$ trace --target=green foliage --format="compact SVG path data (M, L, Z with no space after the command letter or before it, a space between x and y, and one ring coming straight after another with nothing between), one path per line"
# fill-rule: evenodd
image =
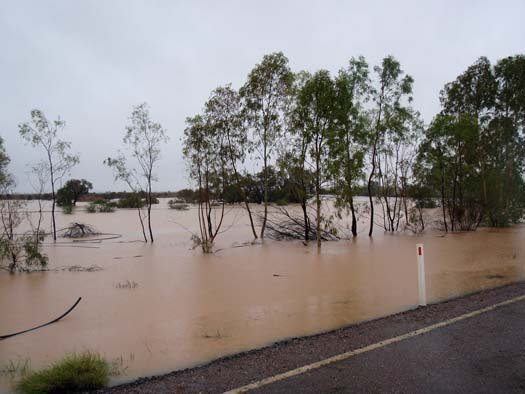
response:
M78 354L70 354L60 361L41 371L29 373L20 380L16 387L19 392L26 394L52 394L82 392L100 389L106 386L109 382L110 366L100 355L90 352L85 352Z
M454 81L447 84L441 94L443 110L433 121L427 132L415 169L419 177L432 187L435 194L441 196L445 228L449 224L451 229L470 230L482 223L492 226L507 226L520 220L523 215L523 195L525 188L523 177L525 158L525 141L522 133L525 113L525 56L520 55L500 60L493 68L487 58L480 58Z
M120 208L142 208L144 205L144 201L138 194L134 193L131 193L119 199L117 206Z
M0 199L0 221L2 224L2 231L0 234L0 265L5 266L10 273L32 270L34 268L44 268L48 262L47 256L40 251L41 243L44 239L45 233L41 232L39 233L32 231L22 234L17 233L17 228L21 224L25 206L24 202L16 200L4 199Z
M229 161L226 153L227 137L219 128L214 127L214 121L205 115L198 115L186 119L187 126L184 131L183 148L183 154L189 165L191 178L197 183L198 197L199 228L201 241L200 245L204 253L211 253L214 241L220 230L224 213L224 205L217 201L222 200L228 179L229 170L227 168ZM217 204L222 205L222 209L218 211L218 215L212 215L212 211Z
M165 130L160 124L151 120L148 104L143 103L133 107L132 113L129 119L131 123L126 127L126 131L123 140L124 145L129 149L131 157L135 160L136 166L130 165L128 158L121 151L117 158L107 158L103 163L114 170L115 180L120 180L126 183L133 193L145 192L146 194L147 221L149 233L149 241L154 241L151 223L151 206L154 200L152 196L152 184L157 180L154 170L156 165L160 159L161 149L161 145L169 140ZM148 242L142 215L139 211L139 219L145 241ZM143 202L136 202L135 205L138 209L142 207Z
M10 162L10 159L5 149L3 137L0 137L0 188L4 188L13 181L7 169Z
M113 204L106 202L103 203L98 205L99 207L99 212L104 213L109 213L114 212L115 208L114 208Z
M79 180L77 179L71 179L66 182L64 186L57 191L57 205L62 206L72 205L74 206L80 197L89 193L89 192L93 187L92 183L84 179Z
M62 212L65 214L72 214L73 212L73 206L71 205L63 205L62 208Z
M263 180L262 186L263 192L263 199L265 206L263 220L260 235L263 239L267 217L268 189L268 169L272 156L279 146L282 137L285 132L285 116L292 91L294 77L289 67L288 60L281 51L263 56L262 61L254 67L248 76L247 81L240 90L240 94L243 101L243 113L246 123L250 127L252 136L252 149L257 159L262 162Z
M184 141L184 155L197 186L195 191L185 191L184 201L197 201L204 210L199 213L203 249L212 249L213 241L208 220L211 216L209 209L227 203L249 202L264 203L266 208L261 216L263 237L267 214L267 201L299 203L307 220L307 199L315 194L317 205L317 234L321 234L323 218L320 208L320 195L328 190L335 195L339 218L343 210L352 211L352 233L357 236L355 195L369 195L370 236L379 215L373 211L379 200L385 231L396 231L406 228L416 231L424 231L423 209L439 208L445 230L474 230L478 225L503 226L510 225L522 219L525 205L525 55L509 56L492 66L486 57L480 58L453 81L445 85L440 97L442 110L425 130L420 115L412 106L413 79L393 56L387 56L373 70L373 78L364 57L354 58L333 77L325 70L293 74L283 53L274 53L264 57L249 74L246 82L238 93L229 85L215 89L206 103L203 114L188 118ZM246 157L249 153L263 169L252 174L241 171ZM305 234L311 233L306 222Z
M38 269L45 268L48 263L48 257L40 251L42 237L37 241L34 234L28 233L29 234L19 235L12 239L4 238L0 238L0 261L7 264L7 269L10 273L30 271L35 268Z
M196 203L198 199L198 192L191 189L182 189L174 193L176 200L180 200L177 202Z
M56 200L55 191L56 183L62 179L69 173L72 167L79 163L79 156L70 153L71 143L60 139L59 134L65 127L65 122L59 118L57 120L50 122L41 110L35 109L30 112L31 121L19 125L19 132L22 138L35 147L40 147L44 152L47 158L42 164L47 171L53 200L52 211L52 223L53 239L56 240L55 205Z
M117 205L116 203L108 201L104 199L98 199L86 205L86 212L91 213L101 212L102 213L109 213L114 212L115 208Z
M274 203L278 206L285 206L289 204L287 200L285 199L279 199Z
M86 207L86 212L89 213L96 213L97 211L97 204L93 203L89 203Z

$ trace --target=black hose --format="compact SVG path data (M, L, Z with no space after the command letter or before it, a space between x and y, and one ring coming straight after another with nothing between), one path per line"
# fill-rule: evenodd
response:
M31 331L41 328L54 323L60 320L70 313L78 304L81 300L83 298L79 297L75 303L64 313L60 316L53 320L47 323L28 329L18 332L10 334L0 336L0 340L2 340L15 336Z

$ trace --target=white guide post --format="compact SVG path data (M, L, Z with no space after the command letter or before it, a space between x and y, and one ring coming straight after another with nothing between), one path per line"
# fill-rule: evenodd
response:
M417 254L418 276L419 303L420 306L427 306L426 297L426 287L425 274L424 255L424 251L423 244L417 244Z

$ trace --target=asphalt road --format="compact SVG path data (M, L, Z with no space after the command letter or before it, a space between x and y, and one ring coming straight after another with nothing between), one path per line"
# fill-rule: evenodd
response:
M525 299L475 316L393 343L260 387L249 392L261 393L525 393ZM103 392L122 393L220 393L237 388L351 351L376 344L509 300L525 295L525 282L475 294L311 337L293 339L264 348L217 360L201 367L174 372L163 376L141 379L132 383L112 388Z
M525 393L525 299L518 302L453 324L413 338L396 343L290 378L269 385L251 392L256 393L291 393L295 392L308 393Z

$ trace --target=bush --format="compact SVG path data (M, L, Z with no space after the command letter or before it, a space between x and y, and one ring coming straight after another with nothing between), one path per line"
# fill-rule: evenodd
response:
M62 212L65 214L72 214L73 212L73 206L71 205L63 205L62 208Z
M97 205L94 203L90 203L90 204L86 206L86 211L89 213L93 213L97 212Z
M278 206L284 206L288 205L288 201L285 199L279 199L274 203Z
M140 198L140 196L136 194L129 194L119 199L118 204L117 204L119 208L141 208L144 206L144 202L142 198Z
M173 193L176 198L176 200L178 200L181 202L192 203L196 203L198 199L198 192L190 189L183 189Z
M168 203L169 208L172 209L181 211L190 209L189 208L189 205L178 201L173 200L169 200Z
M99 205L99 212L105 213L114 212L114 206L113 204L108 202L104 202L104 203Z
M438 205L436 201L436 199L430 198L423 198L416 200L415 206L422 209L425 208L429 208L429 209L438 207Z
M23 235L19 235L12 240L5 238L0 238L0 267L7 262L7 268L10 273L31 271L35 266L37 270L45 268L48 262L48 257L41 252L41 243L45 237L45 233L40 233L37 240L35 233L27 233Z
M22 378L17 385L17 391L28 394L63 393L80 392L99 389L104 387L109 383L110 366L100 355L90 352L85 352L80 354L72 354L67 356L63 359L50 367L41 371L30 373Z

